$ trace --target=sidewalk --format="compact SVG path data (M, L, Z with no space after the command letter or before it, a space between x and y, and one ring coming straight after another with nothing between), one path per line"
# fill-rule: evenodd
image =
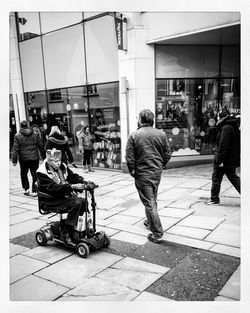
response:
M158 245L147 241L148 230L144 227L142 222L145 217L144 208L139 200L133 179L129 174L100 170L90 173L85 173L79 168L73 170L88 180L94 181L100 187L96 190L97 214L97 229L105 231L111 238L111 246L91 253L87 259L82 259L71 250L49 244L45 247L38 246L34 238L36 231L46 223L47 217L39 215L36 198L24 196L19 177L19 166L15 167L10 164L10 300L55 300L59 301L100 300L126 300L131 301L146 300L207 301L240 300L240 197L225 177L222 184L220 206L208 206L204 203L209 199L210 192L212 168L210 164L168 170L163 174L158 195L158 208L164 231L164 244ZM59 218L54 216L50 221Z

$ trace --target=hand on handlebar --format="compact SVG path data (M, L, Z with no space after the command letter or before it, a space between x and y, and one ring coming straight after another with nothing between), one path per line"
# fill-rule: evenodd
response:
M73 190L83 190L86 186L87 185L80 183L76 183L78 184L72 184L71 187Z

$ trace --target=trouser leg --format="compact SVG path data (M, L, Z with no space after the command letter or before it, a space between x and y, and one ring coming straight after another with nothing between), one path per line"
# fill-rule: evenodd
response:
M145 211L146 215L149 225L149 227L155 237L161 238L163 235L163 230L161 222L158 214L157 207L157 193L159 182L160 181L153 183L150 181L140 179L136 179L135 182L136 187L138 191L139 196L142 202L145 207Z
M211 200L214 201L219 202L219 193L220 193L222 178L223 180L224 171L223 167L220 167L214 166L212 177L211 197Z
M39 158L38 160L30 161L30 170L32 177L32 192L36 192L37 190L36 183L37 179L37 175L36 172L39 166Z
M23 161L19 160L20 168L20 172L22 188L25 190L29 189L29 185L28 174L29 166L27 162L25 161Z
M85 211L85 200L86 199L75 196L75 197L63 199L56 199L58 200L48 202L47 205L48 210L51 209L55 209L65 211L63 210L67 209L67 214L66 223L67 225L76 226L78 221L78 217L84 213Z
M228 168L230 169L226 169L225 172L226 175L229 180L238 192L241 193L241 188L240 188L241 183L240 178L236 173L236 169L234 168Z

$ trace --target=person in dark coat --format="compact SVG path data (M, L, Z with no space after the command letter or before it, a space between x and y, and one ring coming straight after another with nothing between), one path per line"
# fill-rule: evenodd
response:
M21 181L25 196L26 195L30 195L35 196L37 195L36 190L36 184L37 178L36 171L39 166L39 150L43 159L45 159L45 152L42 143L41 139L37 133L33 132L33 129L29 128L27 121L22 121L20 125L20 129L18 133L14 135L14 141L12 151L12 162L15 167L19 159ZM28 173L29 169L32 177L32 190L31 193L29 189L30 187L28 177Z
M51 131L50 133L46 144L45 147L46 150L56 148L54 149L61 150L62 154L62 162L66 164L75 162L74 161L73 156L68 144L68 139L67 137L62 135L60 129L57 127L59 126L53 126L51 127Z
M165 132L152 127L154 122L154 114L149 110L143 110L139 113L138 124L138 129L129 136L126 148L126 160L129 171L131 175L135 180L135 185L139 194L140 199L145 207L146 219L143 224L153 232L148 235L148 240L158 243L162 243L163 229L157 210L157 198L158 188L161 178L162 171L166 166L171 157L171 153L168 141Z
M212 180L211 195L211 200L206 203L208 204L219 205L220 201L219 195L222 181L224 174L225 174L236 190L240 193L240 177L236 173L236 168L240 166L240 140L239 119L230 115L229 109L223 109L219 116L220 118L217 123L216 126L218 132L217 134L215 146L213 168Z
M75 191L82 191L85 183L86 183L82 177L72 171L65 163L61 162L62 152L54 148L46 150L46 159L40 166L37 171L38 187L39 191L52 196L53 197L46 202L47 209L55 209L64 211L67 210L68 212L64 229L62 231L62 238L60 238L70 245L73 243L70 236L71 231L73 227L77 226L79 216L83 215L85 211L85 204L87 204L84 198L78 197Z

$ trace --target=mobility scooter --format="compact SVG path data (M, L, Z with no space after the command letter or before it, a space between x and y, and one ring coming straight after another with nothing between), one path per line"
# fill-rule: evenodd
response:
M63 219L63 214L67 213L67 210L65 211L54 210L48 209L46 203L51 197L50 195L38 191L38 203L39 211L42 215L56 213L50 217L60 214L60 220L58 221L48 223L39 230L35 235L37 243L42 246L46 245L48 241L52 241L57 242L63 244L68 247L74 248L79 256L83 258L87 258L89 254L90 250L96 250L110 245L110 239L108 235L103 231L96 232L96 204L94 194L94 189L99 186L90 181L85 184L84 188L86 204L85 209L83 216L79 216L78 225L74 229L71 234L71 238L73 242L73 245L67 245L61 238L61 233L63 228L65 224L66 219ZM91 199L91 210L88 209L88 195Z

